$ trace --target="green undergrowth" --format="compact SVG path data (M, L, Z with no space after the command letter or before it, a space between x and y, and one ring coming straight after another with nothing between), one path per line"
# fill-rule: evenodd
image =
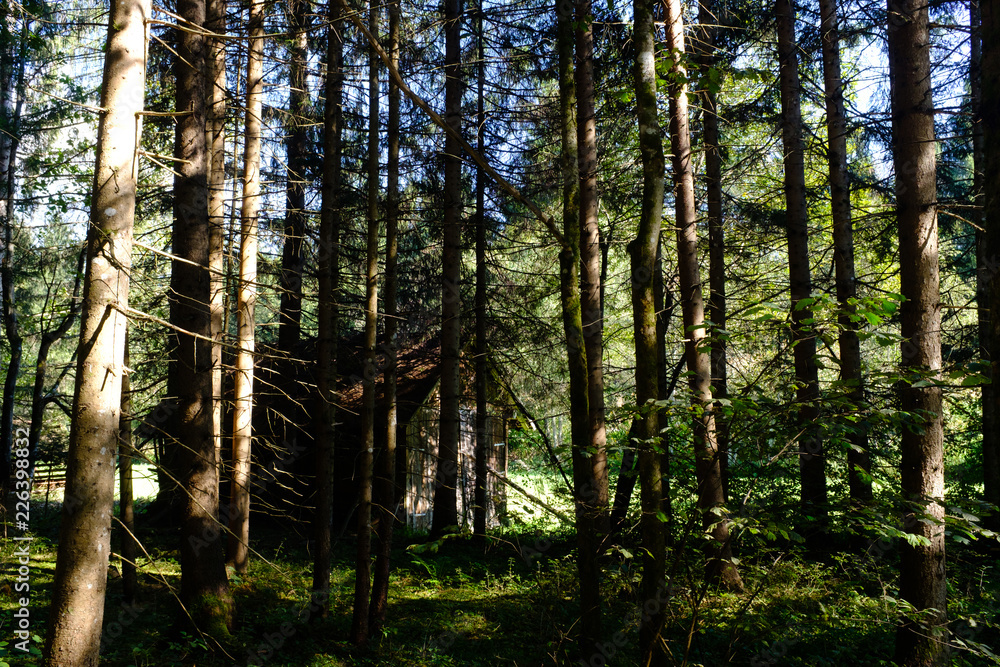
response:
M246 576L230 575L237 620L232 634L221 645L179 621L175 593L181 582L173 532L142 534L149 557L141 559L140 596L134 606L123 606L119 563L112 561L101 664L141 667L253 665L328 667L354 665L434 666L439 665L637 665L638 639L645 601L639 597L640 551L633 547L615 548L604 557L605 634L599 655L582 656L577 652L578 604L574 542L570 535L521 529L496 533L484 544L461 535L434 545L421 536L400 534L396 547L386 629L364 651L348 644L354 584L353 543L347 538L336 543L329 618L322 619L309 604L312 559L304 541L274 529L256 528L257 553ZM890 665L894 633L902 606L896 592L896 554L890 550L868 560L839 554L811 560L793 546L783 550L756 548L739 564L746 590L738 595L704 587L698 553L670 553L671 578L665 599L667 620L664 634L673 665ZM953 549L949 555L949 604L955 665L1000 665L990 654L1000 645L1000 579L997 562L970 549ZM44 639L55 557L54 544L41 535L32 544L31 597L32 633ZM38 657L11 651L11 619L18 600L10 586L13 544L2 544L8 582L0 592L8 664L41 665Z

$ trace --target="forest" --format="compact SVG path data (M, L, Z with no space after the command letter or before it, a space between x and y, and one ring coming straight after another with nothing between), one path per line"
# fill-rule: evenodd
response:
M0 666L461 665L571 666L1000 665L1000 394L990 382L1000 371L1000 263L1000 13L1000 0L606 0L440 0L106 0L4 0L0 7L0 317L2 552Z

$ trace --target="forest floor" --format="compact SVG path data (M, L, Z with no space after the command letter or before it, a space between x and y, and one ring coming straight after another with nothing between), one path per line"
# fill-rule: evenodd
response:
M554 665L636 665L639 626L642 621L637 548L615 548L604 558L605 640L602 653L583 660L574 648L578 607L574 545L568 534L527 526L499 529L484 545L462 535L428 546L425 537L398 532L386 630L363 652L348 644L354 583L353 542L349 537L336 542L330 617L321 620L309 607L312 557L294 525L267 526L258 521L254 527L257 552L246 576L230 576L237 612L234 633L221 647L179 624L175 595L180 583L176 531L147 529L139 533L149 556L140 560L140 597L133 607L123 607L119 560L112 559L106 611L102 665L145 667L256 665L326 667L362 665L512 665L530 667ZM757 546L746 549L740 568L747 591L739 595L705 588L700 576L700 559L693 550L673 549L665 635L674 665L889 665L900 606L895 589L896 552L889 547L864 559L841 553L810 561L795 547ZM949 552L949 604L955 665L999 665L1000 635L1000 561L959 546ZM11 589L17 566L12 540L3 542L4 581L0 587L2 617L0 665L38 665L54 571L57 514L51 511L35 521L30 563L32 655L12 651L12 619L19 595Z

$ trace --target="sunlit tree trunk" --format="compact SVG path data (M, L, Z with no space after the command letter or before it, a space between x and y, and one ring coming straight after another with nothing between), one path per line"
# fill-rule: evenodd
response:
M888 0L888 52L891 90L893 164L895 169L900 271L902 356L901 410L918 422L901 427L901 479L903 498L908 504L904 512L904 529L927 543L915 546L903 540L900 547L900 596L921 613L921 619L907 618L897 631L895 660L903 666L949 665L947 645L946 582L944 527L944 482L942 392L938 384L917 381L936 377L941 371L941 334L934 114L931 81L929 17L927 4L918 0Z
M664 525L660 518L660 506L663 494L660 462L659 421L654 402L659 399L658 375L659 361L654 287L665 187L665 162L657 106L655 41L652 3L645 0L633 0L635 56L634 69L640 151L643 173L643 190L637 238L630 243L632 300L636 372L636 402L640 410L632 430L638 451L641 501L641 528L643 552L642 599L657 599L657 591L664 583L666 555ZM660 638L665 616L665 604L660 606L640 627L640 651L644 665L662 665L666 660Z
M787 236L794 365L799 406L799 449L802 523L808 544L813 547L818 546L818 537L825 529L827 522L827 495L825 453L817 426L819 391L815 332L811 324L813 313L810 303L811 289L808 218L801 108L801 94L795 36L795 12L791 0L776 0L775 6L781 98L781 126L784 168L784 187L786 204L785 223Z
M386 355L383 385L383 406L384 422L377 426L384 431L381 436L383 445L378 452L374 510L377 514L377 547L370 608L370 634L377 635L381 630L386 619L390 572L390 559L394 524L396 520L396 503L397 391L397 355L399 322L397 303L398 281L398 228L399 210L400 90L390 77L388 97L387 140L388 148L387 169L386 234L386 247L384 293L385 322L384 327L385 343L382 349ZM398 68L399 60L400 13L398 3L389 3L388 8L389 26L388 49L393 67Z
M598 540L592 508L593 497L587 491L592 488L593 468L586 454L591 440L587 361L582 315L580 277L581 266L580 183L574 54L575 37L574 33L575 7L571 0L556 0L557 40L559 74L563 221L565 245L560 255L561 300L568 361L575 518L578 550L577 564L580 587L582 621L580 635L581 655L586 656L593 654L601 629L600 590L600 570L597 560Z
M46 664L58 667L88 667L98 665L110 549L111 516L114 497L114 460L118 446L121 412L121 400L128 298L138 166L136 162L143 98L135 92L144 90L147 35L144 21L151 16L149 0L113 0L110 12L97 142L97 154L91 201L91 223L87 238L87 262L67 474L46 647Z
M246 84L247 96L244 129L244 164L237 304L237 352L234 385L232 468L227 560L240 574L247 571L249 554L250 466L253 412L255 335L255 307L257 296L258 219L261 202L261 143L263 100L263 68L264 2L252 2L250 7L249 30L250 34Z
M722 158L717 95L716 87L721 83L718 65L716 40L719 8L710 0L702 0L699 4L699 25L696 55L705 89L702 94L702 120L705 169L705 178L709 257L709 296L708 301L711 341L711 370L713 397L717 401L728 397L728 379L726 330L727 322L727 268L725 262L725 230L722 197ZM724 501L728 501L729 422L720 411L716 411L715 420Z
M177 400L177 416L174 433L180 479L184 494L181 516L181 598L191 619L204 631L214 636L226 635L232 622L232 605L225 568L223 545L218 520L218 466L214 438L212 387L212 361L209 262L208 175L205 62L208 55L208 41L202 33L207 9L204 0L179 0L176 13L193 29L178 31L177 57L175 62L176 106L174 202L173 253L177 258L172 263L170 309L170 322L178 328L167 392Z
M315 603L322 605L322 617L328 616L331 568L331 523L333 519L333 474L336 428L338 330L339 312L341 197L341 157L343 82L342 62L343 54L341 8L337 0L331 0L327 11L331 24L327 34L327 65L325 89L326 95L324 118L322 202L320 228L318 333L318 380L320 431L317 443L317 505L314 526L315 551L312 589Z
M580 289L584 339L588 369L588 394L590 443L588 450L593 477L586 491L590 508L595 514L596 528L601 540L609 531L608 505L609 495L607 462L603 365L603 298L602 257L598 216L598 158L596 136L596 97L594 79L592 13L591 0L575 0L576 64L575 69L577 101L578 160L580 184L579 193L579 208L581 233L580 248L581 260Z
M458 524L456 495L460 433L460 410L461 390L459 370L461 323L461 215L462 211L460 143L455 135L449 133L445 140L444 173L444 204L442 274L440 425L438 464L433 510L432 533L439 535L448 527ZM462 81L461 76L461 0L445 0L445 122L458 134L461 130Z
M670 134L673 174L680 298L685 334L685 350L691 393L695 460L698 489L698 509L702 513L703 529L712 536L706 547L708 560L706 573L710 579L732 590L742 590L742 583L731 558L728 520L724 514L715 514L724 504L720 459L715 427L715 415L711 387L711 366L710 347L706 343L705 309L698 257L697 219L687 98L686 71L681 57L685 52L684 25L680 0L669 0L666 5L667 42L673 55L668 87L670 114Z
M357 546L355 568L355 586L351 640L357 646L366 644L369 637L369 617L371 586L371 560L373 456L375 442L376 360L378 290L377 292L379 232L378 194L380 185L379 120L379 59L371 46L368 55L368 92L369 96L368 117L367 230L365 289L365 311L361 450L358 460L359 493L357 515ZM372 0L369 5L369 29L373 35L378 36L379 18L379 6Z
M225 125L226 103L226 57L224 37L226 30L226 0L208 0L207 9L206 29L218 36L210 39L210 52L207 59L208 101L207 139L209 154L209 230L210 303L212 339L212 388L214 439L217 460L221 461L223 410L223 346L225 315L225 250L224 246L225 224Z
M485 192L486 181L482 168L476 168L476 280L475 303L476 334L475 361L476 421L475 436L475 502L473 528L474 535L485 536L487 525L487 460L491 445L487 436L488 403L487 388L488 381L487 346L487 278ZM483 9L481 1L477 18L478 63L477 68L477 151L482 155L485 149L485 131L486 119L484 102L485 82L485 49L483 27Z

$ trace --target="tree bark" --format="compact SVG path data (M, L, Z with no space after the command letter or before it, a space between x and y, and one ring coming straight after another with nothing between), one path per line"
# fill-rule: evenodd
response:
M373 456L375 443L376 361L378 293L377 289L378 273L379 222L378 213L378 192L380 184L379 135L379 69L377 55L369 49L368 60L368 143L366 285L362 419L362 450L358 458L359 491L357 525L357 545L355 569L355 589L351 641L358 646L366 645L369 637L369 617L371 586L371 544L372 526ZM372 0L369 5L369 29L374 36L378 34L379 6Z
M991 299L996 271L997 250L1000 250L1000 240L991 240L1000 211L986 190L986 183L996 183L997 171L989 171L994 151L986 151L986 132L996 141L999 135L986 127L986 114L994 122L1000 118L998 114L984 105L988 101L994 105L1000 103L1000 98L994 82L983 79L982 71L997 72L1000 67L996 50L987 52L984 14L988 12L993 16L993 8L980 10L980 0L970 0L971 41L970 54L970 85L973 126L974 203L978 211L977 219L984 231L977 231L977 295L981 354L984 360L999 359L993 321ZM984 500L995 507L1000 506L1000 435L997 431L996 407L999 393L991 382L982 386L984 485ZM986 524L995 531L1000 530L1000 511L993 510ZM990 379L999 377L991 364L985 370ZM989 39L994 40L988 48L995 49L997 36L991 32ZM997 27L990 24L990 31Z
M386 241L384 295L385 323L385 343L382 349L386 355L383 387L384 431L382 437L384 444L378 454L375 494L377 550L371 600L369 628L371 634L378 635L385 623L390 575L390 562L393 531L396 518L396 505L397 391L397 356L399 323L397 302L398 282L398 229L399 209L400 93L398 87L390 79L388 97L387 140L388 145L387 166ZM389 25L388 47L393 64L398 67L399 59L400 12L398 3L388 4Z
M232 622L232 603L226 575L224 551L218 520L218 465L213 434L212 368L209 260L208 175L205 62L208 55L208 39L201 33L206 17L205 0L179 0L176 13L193 29L179 31L175 66L177 120L175 138L173 255L170 304L170 322L179 328L167 390L177 401L177 418L174 435L181 483L184 493L181 521L181 598L192 620L203 631L214 636L225 636Z
M314 602L322 606L322 617L328 617L331 568L331 525L333 517L333 472L336 430L338 330L339 310L341 199L341 155L343 84L343 45L340 32L343 28L340 4L335 0L331 0L328 10L330 25L327 34L327 67L325 89L322 200L320 231L318 331L318 377L320 432L317 444L317 505L314 523L315 553L312 591Z
M931 82L929 19L927 4L916 0L888 0L888 49L893 142L900 263L900 289L905 299L901 307L902 369L901 409L918 423L906 424L901 429L901 484L905 502L904 530L927 541L927 545L900 544L900 596L919 612L935 609L921 622L909 617L897 630L895 660L904 666L948 665L944 523L944 484L942 391L934 382L941 369L939 270L936 195L936 147ZM927 387L917 380L930 379Z
M261 201L261 151L264 84L263 79L264 18L265 2L255 1L250 4L246 96L246 107L244 125L244 164L237 304L237 349L234 389L232 464L227 561L240 574L247 572L249 558L249 532L253 403L255 373L254 369L257 285L258 223Z
M301 335L302 284L304 263L303 246L306 222L305 199L307 144L307 133L309 98L307 75L309 0L286 0L290 35L289 70L289 104L286 129L287 135L286 203L282 265L280 279L281 299L279 313L278 348L286 354L292 355ZM285 436L290 444L295 437ZM289 409L294 404L289 401ZM297 428L293 425L286 428Z
M654 289L665 186L665 162L657 106L655 40L652 3L647 0L633 0L635 56L634 67L639 143L643 174L643 190L637 238L630 243L632 304L635 352L636 403L640 411L633 424L638 452L641 502L641 527L643 555L641 591L644 600L657 600L665 579L666 547L660 507L663 498L658 413L655 403L659 398L659 355L657 347L657 318ZM667 659L660 637L667 607L660 605L640 626L640 648L643 665L664 665Z
M844 103L841 70L837 0L820 0L822 49L827 120L829 177L833 226L834 252L838 314L841 380L848 389L853 410L862 410L864 401L864 380L862 372L860 342L857 329L854 246L847 150L847 117ZM864 421L849 424L848 476L851 505L857 509L872 502L871 468L867 428Z
M808 546L815 548L827 525L827 492L824 447L816 426L819 415L816 403L819 398L818 371L816 364L816 335L811 323L813 316L811 305L811 276L809 258L809 238L801 110L801 95L795 37L795 13L791 0L775 0L775 11L777 23L782 142L784 159L785 220L787 237L794 365L799 407L800 450L799 455L800 471L802 524Z
M711 387L711 367L710 346L706 344L705 310L697 251L697 222L686 85L687 76L682 57L685 51L683 18L680 0L669 0L666 5L667 42L671 49L673 63L668 81L668 96L670 103L670 134L673 172L680 298L685 334L685 349L691 394L693 421L692 427L698 488L698 508L702 515L702 526L711 539L706 545L707 557L706 576L729 590L742 591L742 582L732 561L728 520L724 513L716 514L724 505L720 458L715 427L715 415Z
M119 517L121 524L121 547L123 602L127 604L135 603L137 589L137 571L136 567L137 543L135 537L133 479L133 464L136 454L133 444L133 433L132 424L133 414L130 377L129 333L126 329L126 339L124 344L123 363L125 370L122 377L121 402L121 409L119 425L119 447L118 451L119 467Z
M593 468L586 454L591 442L587 355L584 339L580 281L581 259L579 139L576 108L576 82L574 62L574 5L572 0L556 0L557 38L560 102L563 239L565 244L560 256L560 287L563 321L568 359L574 498L578 552L577 563L580 588L581 618L580 644L581 654L586 657L594 653L601 629L600 586L600 569L597 561L598 541L592 508L593 496L587 492L593 488Z
M0 481L1 502L6 506L11 473L11 449L14 442L13 418L17 386L23 352L23 344L14 297L14 273L13 268L15 247L12 221L15 183L15 164L20 132L19 125L24 64L23 53L20 59L19 71L15 72L15 64L19 60L14 53L6 53L7 44L13 47L14 41L10 34L8 14L10 10L6 4L0 11L0 42L4 49L0 64L0 226L4 234L2 254L0 261L0 289L2 293L2 315L4 330L10 350L0 407L0 447L4 464ZM25 39L22 35L22 51Z
M98 666L110 546L110 523L114 491L114 461L119 437L126 317L123 311L127 308L138 166L136 160L140 128L145 74L146 22L151 10L149 0L113 0L110 12L98 134L96 163L92 194L91 223L87 239L87 263L67 475L46 649L46 664L61 667Z
M480 167L476 169L476 283L475 300L476 335L475 364L476 404L475 453L475 503L473 533L479 536L485 536L487 528L487 464L491 446L487 435L488 406L487 286L487 281L485 189L486 184L485 175ZM478 61L477 66L477 151L482 155L485 150L485 131L486 119L484 98L485 90L485 50L483 26L483 9L481 0L477 18Z
M721 73L714 84L710 72L718 66L716 26L719 22L716 5L709 0L703 0L699 5L699 35L696 59L706 85L702 95L703 103L702 120L705 157L705 177L707 220L709 239L709 296L708 300L711 342L711 370L713 397L718 407L718 400L728 398L727 325L727 272L725 250L726 245L724 215L722 196L722 158L717 93L714 87L721 83ZM729 475L728 470L730 432L728 419L716 409L715 419L724 502L728 502Z
M209 244L210 298L212 349L212 388L214 439L217 461L222 461L223 385L223 341L225 333L225 249L224 245L225 225L226 174L225 169L226 63L225 40L214 36L210 41L210 52L206 62L209 92L207 114L209 162ZM226 0L207 0L206 29L217 35L226 35Z
M580 246L581 262L580 287L584 342L588 367L588 393L590 444L588 450L592 473L586 494L589 498L590 510L594 513L599 540L608 535L610 527L608 513L609 493L606 446L605 406L603 371L603 302L602 257L598 216L599 203L597 189L598 156L596 138L596 97L594 79L592 15L591 0L575 0L576 76L579 189L579 208L581 235Z
M460 435L460 413L461 391L460 375L461 299L461 214L462 210L460 145L457 139L461 132L462 81L461 76L461 0L445 0L445 78L445 118L452 131L446 135L444 163L444 230L442 268L441 378L440 387L440 427L438 465L433 511L432 533L438 535L458 523L456 494Z

